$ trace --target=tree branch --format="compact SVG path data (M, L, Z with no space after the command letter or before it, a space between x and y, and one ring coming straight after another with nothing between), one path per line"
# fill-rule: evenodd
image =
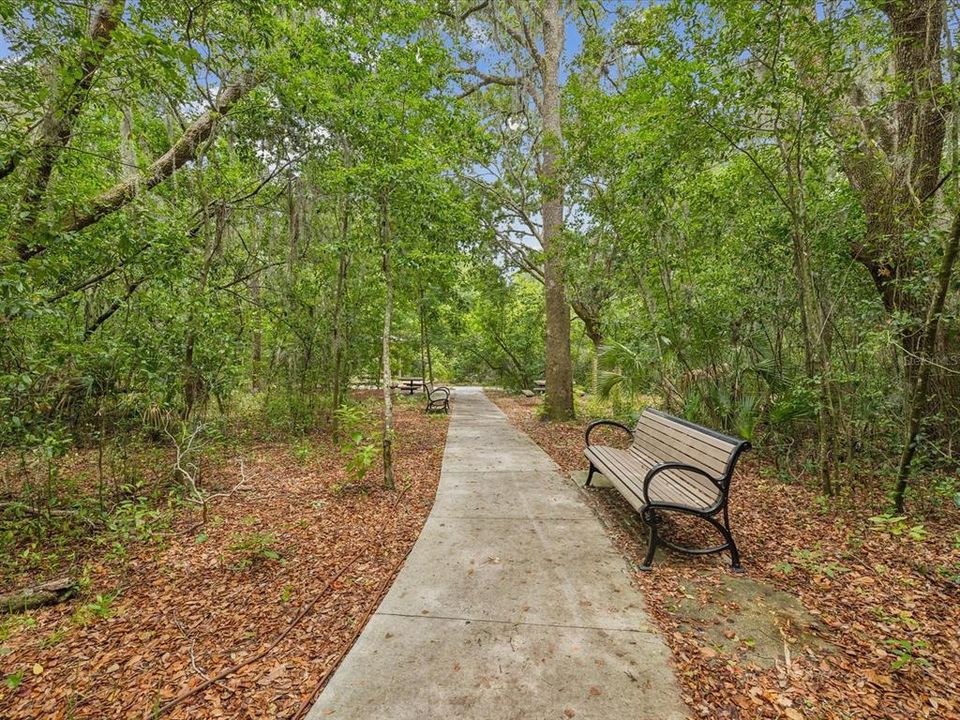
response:
M62 88L54 86L51 99L39 123L39 133L32 147L26 152L17 150L8 157L2 169L1 179L14 171L23 158L30 154L37 158L35 167L28 172L18 213L21 219L15 223L9 237L16 245L21 258L29 249L22 238L35 224L56 163L63 149L68 146L73 135L75 121L84 106L95 76L103 61L125 7L124 0L103 0L94 12L89 24L75 68L76 80Z
M119 310L122 306L137 290L147 279L145 275L133 281L128 285L125 293L122 297L115 299L113 303L94 321L92 325L85 329L84 334L84 340L86 340L92 335L114 314Z
M497 84L505 86L515 86L520 84L520 78L495 75L486 73L473 66L462 68L455 69L458 73L471 75L480 79L485 84Z
M219 120L242 98L258 84L258 78L252 74L246 74L237 82L225 88L218 97L215 107L205 112L190 125L174 145L148 167L145 173L121 182L92 200L84 213L67 216L58 223L58 230L63 233L76 232L85 229L123 207L144 191L152 189L166 179L176 170L195 158L197 149L215 133ZM37 245L21 252L21 260L27 260L45 251L47 246Z
M461 23L465 22L470 16L484 9L490 4L490 0L482 0L482 1L468 8L463 12L458 14L447 10L439 9L438 13Z

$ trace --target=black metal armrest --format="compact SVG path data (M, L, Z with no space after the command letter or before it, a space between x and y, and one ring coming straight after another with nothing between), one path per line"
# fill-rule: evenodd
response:
M648 471L643 484L643 500L648 507L651 503L648 492L650 485L657 475L667 470L681 470L696 473L706 478L717 487L721 494L725 493L726 491L720 480L715 478L703 469L696 466L678 462L671 461L657 464Z
M595 421L588 424L585 433L585 441L588 448L590 445L590 435L594 428L601 426L611 426L619 428L623 430L630 435L632 441L633 436L633 431L625 425L617 421L604 419Z
M437 386L427 390L428 397L432 400L435 393L439 394L443 396L443 398L436 398L439 399L449 398L450 394L450 390L445 386Z

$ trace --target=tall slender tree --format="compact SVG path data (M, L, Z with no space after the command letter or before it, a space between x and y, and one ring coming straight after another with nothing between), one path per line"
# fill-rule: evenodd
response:
M502 185L492 187L494 201L504 201L513 218L524 224L542 248L542 270L534 271L544 285L546 322L545 369L546 387L544 409L547 418L561 420L573 417L573 376L570 343L570 307L565 286L563 236L565 186L558 162L563 148L561 67L564 51L565 30L570 7L560 1L492 0L460 11L447 11L459 24L461 31L467 19L484 23L485 36L497 56L491 62L502 71L486 71L477 66L475 57L467 67L460 68L464 88L460 96L467 97L488 86L510 88L514 98L501 122L527 128L526 151L533 147L537 160L534 170L538 187L538 207L527 204L533 199L522 187L520 200L511 192L504 193ZM496 227L507 253L514 256L527 250L509 238L512 228ZM514 185L523 185L523 178L502 167ZM527 126L527 118L536 119Z

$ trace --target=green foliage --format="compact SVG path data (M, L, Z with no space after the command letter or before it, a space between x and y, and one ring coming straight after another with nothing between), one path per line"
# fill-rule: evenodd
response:
M114 615L116 611L113 605L118 593L111 594L98 594L93 601L83 605L74 612L71 618L71 622L76 625L83 626L87 626L98 620L106 619Z
M29 615L10 615L0 622L0 642L4 642L15 633L21 630L36 627L36 620Z
M299 463L303 464L307 462L313 452L313 448L308 440L305 437L295 444L292 449L293 454Z
M9 674L5 677L4 682L7 688L12 691L18 689L22 682L25 675L25 669L21 669Z
M509 389L533 388L535 380L543 377L544 327L542 286L522 274L505 276L488 268L470 267L463 275L455 300L448 312L458 314L447 319L456 335L452 338L453 370L458 378L497 385Z
M277 548L279 541L275 532L250 531L234 535L227 547L229 553L233 561L231 567L236 570L241 571L268 561L283 563L283 559Z
M868 519L874 525L875 529L893 537L904 537L915 542L922 542L926 539L927 531L922 523L913 525L908 524L906 516L899 516L888 513L871 517Z
M821 575L832 579L841 574L849 572L849 569L834 561L824 560L824 553L818 549L813 550L801 548L795 548L792 552L792 563L780 563L775 567L778 571L788 575L793 571L794 567L799 567L814 575Z
M338 409L336 413L343 440L340 447L341 453L345 456L347 472L356 483L362 484L367 474L377 461L380 444L380 434L371 429L372 417L368 409L360 405L344 405Z
M919 624L913 617L912 613L908 611L896 611L892 614L888 614L883 607L874 607L872 611L877 620L888 625L897 625L911 631L915 630L919 628Z
M920 640L898 639L890 638L884 642L896 656L895 660L891 663L891 669L897 671L914 667L921 668L929 666L929 660L920 655L930 647L927 642Z
M615 408L620 407L652 388L656 364L652 353L635 350L624 343L613 342L601 348L600 363L602 370L599 392L601 398L610 400Z
M163 532L170 526L171 514L170 509L161 509L145 497L121 501L112 512L106 515L104 521L106 532L96 536L95 543L108 547L108 558L118 562L126 562L131 542L164 542Z
M41 647L46 648L53 647L65 640L68 635L68 630L66 627L62 627L55 630L42 640Z

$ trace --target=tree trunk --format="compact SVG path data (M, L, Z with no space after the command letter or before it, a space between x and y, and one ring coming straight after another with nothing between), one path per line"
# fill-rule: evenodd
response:
M422 371L425 379L432 388L434 381L431 352L430 334L426 315L425 298L423 288L419 287L419 299L420 305L419 309L420 321L421 343L421 362L423 367Z
M334 361L333 366L333 376L332 399L334 411L333 420L333 432L336 437L338 429L336 411L343 403L343 366L344 344L342 321L343 308L346 291L350 257L349 250L351 211L351 196L346 190L340 198L342 203L339 222L339 253L338 270L334 309L332 323ZM345 168L352 167L352 154L350 145L345 138L340 136L342 161Z
M544 406L545 417L552 420L565 420L573 417L572 367L570 341L570 310L566 296L563 274L562 226L563 220L563 191L556 165L558 152L562 142L559 72L564 36L563 18L558 0L545 0L543 7L543 85L542 114L544 135L540 171L540 178L543 184L543 203L542 207L546 337L545 377L546 387Z
M429 331L427 331L425 335L426 353L427 369L429 382L432 388L434 382L434 375L432 363L430 336Z
M261 301L261 285L260 272L251 275L249 285L251 304L255 308L254 313L251 345L251 388L254 393L259 393L262 389L262 376L261 372L262 360L262 331L259 314L259 309ZM253 262L257 262L256 256Z
M197 371L194 359L197 335L194 315L192 309L187 313L186 324L187 328L184 343L183 378L183 394L184 400L183 419L190 417L198 402L204 399L206 391L203 385L203 379ZM199 299L206 293L208 278L215 258L219 251L223 234L223 208L220 208L214 220L215 226L210 230L208 218L206 231L208 239L196 289L196 294ZM201 186L204 179L200 178ZM204 201L204 207L209 206Z
M395 489L395 483L392 454L393 424L391 360L390 362L390 341L393 301L393 286L391 260L391 236L387 203L386 199L380 199L380 235L383 257L383 269L385 285L385 299L382 350L383 396L384 403L383 450L384 488L391 490Z
M818 440L818 477L823 493L828 496L833 495L835 491L832 479L834 423L832 409L832 395L830 385L831 363L826 335L830 331L822 314L810 262L810 247L803 230L798 229L793 233L795 269L800 297L800 310L802 330L804 336L805 364L808 378L816 380L818 389L818 411L817 418Z
M926 395L932 366L930 360L934 351L944 305L960 243L960 211L957 211L941 264L936 290L929 307L923 329L919 355L920 365L916 373L915 383L909 401L905 425L905 435L894 493L894 504L896 512L903 513L905 494L909 480L911 466L917 450L917 440L921 427L926 405Z
M573 303L574 311L584 324L584 330L593 345L593 354L591 366L591 391L596 396L599 391L599 360L603 340L603 336L600 329L599 312L588 310L588 306L582 303Z
M806 171L804 161L807 138L801 131L802 125L798 118L795 125L787 129L789 140L785 139L778 124L776 141L786 182L786 198L778 194L790 218L794 271L799 297L799 310L804 351L804 364L807 378L817 383L818 395L817 431L818 435L818 476L823 493L828 496L834 495L833 474L835 424L833 411L831 382L832 368L830 350L830 328L813 271L805 188Z
M424 296L422 287L418 287L418 314L420 334L420 375L426 381L428 377L426 362L426 338L424 314Z
M599 359L601 352L601 341L591 338L593 345L593 355L591 363L591 391L594 396L598 396L599 392Z
M295 266L299 254L302 230L302 188L301 181L295 178L292 170L288 172L286 192L288 220L288 237L287 274L292 289L294 282L296 270Z
M120 134L120 147L121 169L120 175L124 179L136 178L138 171L137 157L133 133L133 114L131 108L126 103L122 109L122 114Z
M851 185L858 194L867 226L862 239L849 245L852 258L867 269L890 316L901 318L900 342L907 360L904 364L905 407L916 384L915 366L909 359L920 351L924 332L924 313L930 302L912 292L924 268L911 238L926 231L931 219L930 201L937 192L949 113L944 104L942 42L946 10L945 0L918 0L914 2L890 1L877 5L888 18L891 47L892 88L888 97L871 104L872 92L856 85L847 95L845 105L836 111L833 129L842 142L841 161Z
M342 312L349 264L349 255L347 249L347 245L349 234L349 204L344 198L344 206L340 226L340 246L338 271L332 322L334 364L333 370L332 401L334 412L342 405L343 343ZM333 424L335 434L337 430L336 415L334 414Z

